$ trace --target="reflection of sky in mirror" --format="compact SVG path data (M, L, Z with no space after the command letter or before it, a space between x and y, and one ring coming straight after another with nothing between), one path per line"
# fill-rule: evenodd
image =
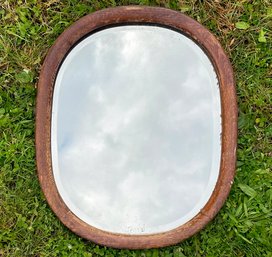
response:
M200 48L185 36L168 29L151 26L123 26L103 30L85 39L72 50L62 65L57 78L54 94L52 121L52 146L54 175L60 193L66 204L76 215L89 224L107 231L132 234L155 233L169 230L183 224L197 214L210 197L218 176L220 157L220 100L216 76L209 60Z

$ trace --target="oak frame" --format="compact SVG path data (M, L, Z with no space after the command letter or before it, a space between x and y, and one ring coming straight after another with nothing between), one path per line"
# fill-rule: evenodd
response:
M73 24L60 35L50 49L44 61L39 78L36 109L36 131L35 135L36 145L36 161L39 181L44 194L51 208L65 226L80 236L101 245L117 248L141 249L162 247L175 244L193 235L203 228L209 221L213 219L223 205L230 191L235 174L237 133L237 110L235 81L233 71L229 60L219 42L209 31L196 21L185 15L178 12L163 8L151 7L128 6L105 9L85 16ZM184 34L196 42L205 52L212 62L218 77L220 90L222 118L222 146L219 178L211 197L202 210L192 219L179 227L166 232L148 235L128 235L105 232L89 225L73 214L65 204L58 192L54 179L51 160L51 114L53 93L55 81L60 65L73 46L88 35L102 29L112 26L120 26L130 24L157 25L175 30Z

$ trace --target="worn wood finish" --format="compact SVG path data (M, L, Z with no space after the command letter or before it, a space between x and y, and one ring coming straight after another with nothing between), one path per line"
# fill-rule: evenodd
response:
M36 157L39 180L46 199L54 212L67 227L80 236L99 244L117 248L141 249L161 247L175 244L193 235L205 226L218 212L224 203L229 193L235 173L237 134L237 110L235 84L233 72L230 62L216 38L206 29L194 20L178 12L162 8L129 6L102 10L86 16L76 22L62 33L50 49L44 62L39 79L36 112ZM200 45L212 61L219 79L222 111L222 152L219 178L213 193L205 207L190 221L179 227L167 232L149 235L128 235L109 233L91 226L81 220L70 211L63 201L58 192L53 176L51 160L51 144L50 139L52 98L56 76L61 63L70 49L81 39L88 34L109 26L123 25L124 24L156 24L177 30L188 36Z

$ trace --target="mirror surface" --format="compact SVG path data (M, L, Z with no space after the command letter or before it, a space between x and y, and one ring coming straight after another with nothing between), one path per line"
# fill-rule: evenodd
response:
M56 79L53 97L51 135L52 163L54 178L61 197L70 210L83 221L97 228L110 232L126 234L148 234L168 231L181 225L193 218L208 201L214 189L219 174L221 151L221 118L220 95L217 77L212 64L202 49L190 39L178 32L162 27L143 25L126 25L104 29L89 36L76 45L68 54L61 66Z

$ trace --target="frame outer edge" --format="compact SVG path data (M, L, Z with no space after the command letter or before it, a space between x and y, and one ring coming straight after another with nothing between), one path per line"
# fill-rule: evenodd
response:
M99 244L117 248L142 249L161 247L175 244L193 235L203 228L218 212L223 205L230 191L235 174L237 133L237 106L234 74L229 60L218 41L207 29L191 18L178 12L164 8L152 7L126 6L110 8L87 15L80 19L63 32L57 39L45 58L39 78L36 109L36 126L35 131L36 159L39 181L46 199L53 211L67 228L80 236ZM222 151L219 177L212 195L207 203L196 216L186 223L172 230L162 233L147 235L126 235L106 232L91 226L81 220L70 211L61 198L57 190L54 180L51 163L51 113L54 82L61 62L73 45L86 35L91 32L109 25L123 25L131 22L138 23L157 24L175 29L190 37L201 47L211 60L215 68L218 77L220 89L222 117Z

